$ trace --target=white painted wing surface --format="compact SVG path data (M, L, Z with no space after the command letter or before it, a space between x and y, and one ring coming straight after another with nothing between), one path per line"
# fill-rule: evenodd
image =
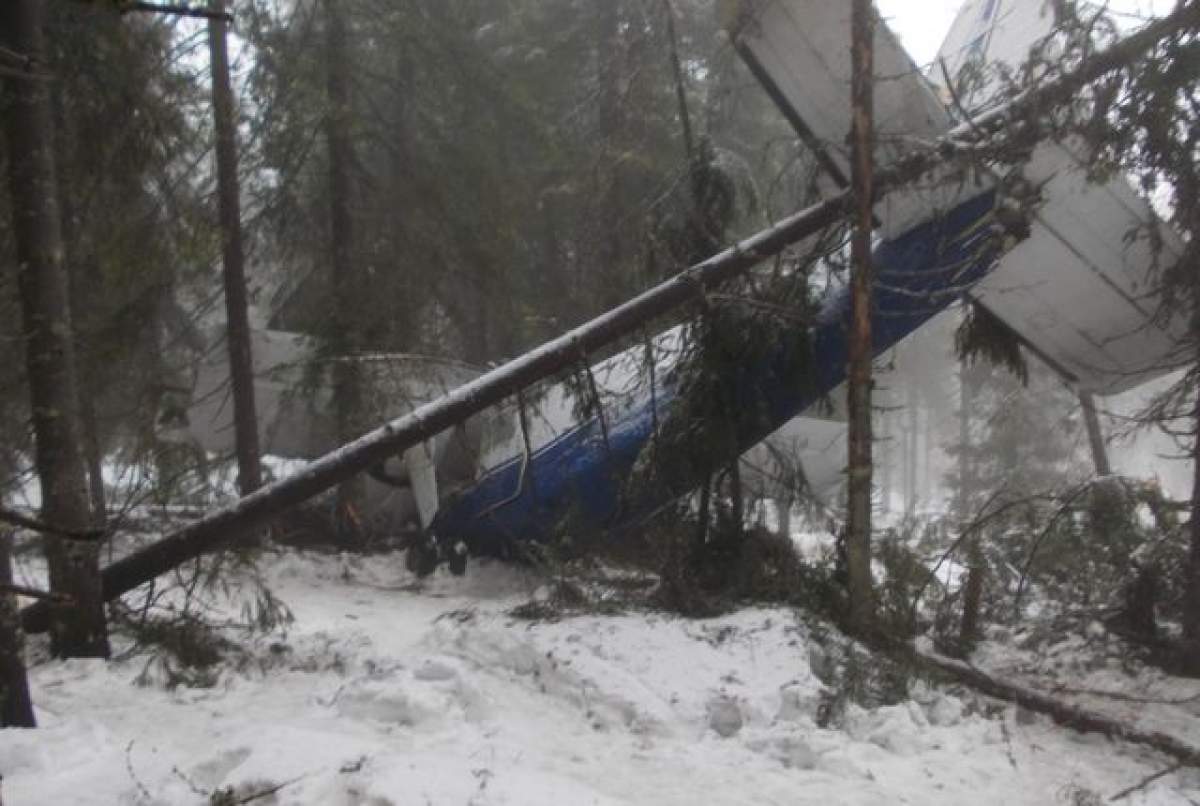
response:
M1043 143L1023 171L1034 185L1043 185L1044 202L1037 210L1030 238L1005 257L997 269L976 288L976 297L1079 387L1103 395L1122 392L1178 367L1184 359L1181 346L1185 323L1160 316L1161 300L1154 290L1159 270L1176 262L1183 248L1179 236L1167 227L1158 227L1164 242L1160 255L1151 249L1145 228L1156 220L1152 210L1122 176L1099 184L1086 181L1086 150L1082 144ZM1046 42L1043 58L1056 51L1051 36L1056 26L1051 5L1043 0L969 0L963 4L938 56L957 83L974 68L983 80L958 92L973 114L983 109L1003 88L1002 67L1015 74L1030 60L1032 48Z
M976 296L1043 356L1082 388L1104 395L1124 391L1174 368L1178 364L1180 323L1159 321L1159 300L1153 292L1155 273L1178 257L1180 239L1165 231L1166 249L1156 256L1136 233L1155 219L1150 209L1122 177L1103 184L1087 183L1079 154L1060 144L1044 144L1024 170L1026 177L1043 187L1044 202L1033 221L1031 237L1012 251L976 290ZM848 4L811 0L732 0L726 4L727 23L743 55L789 118L799 122L840 170L845 170L844 144L850 128L850 28ZM878 27L876 105L880 165L892 162L916 141L931 140L950 129L954 118L939 98L949 94L936 89L919 73L885 25ZM1044 0L969 0L961 10L941 53L953 76L970 59L1017 68L1027 59L1030 47L1052 31L1054 23ZM883 238L895 236L958 202L960 187L902 191L891 194L877 209Z
M825 0L730 0L725 5L727 26L741 53L794 124L799 120L810 133L809 143L821 149L843 180L849 173L847 141L851 128L851 52L850 4ZM949 130L952 118L938 97L937 91L924 77L887 26L880 20L876 28L875 57L876 66L875 107L878 164L891 164L917 141L929 142ZM958 188L909 189L891 194L875 209L885 238L899 235L941 210L947 210L959 201Z

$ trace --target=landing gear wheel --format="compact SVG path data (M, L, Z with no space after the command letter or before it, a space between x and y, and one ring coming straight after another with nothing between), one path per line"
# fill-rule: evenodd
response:
M405 564L407 569L421 578L429 576L437 567L439 563L439 553L436 541L432 539L421 539L411 544L406 553Z

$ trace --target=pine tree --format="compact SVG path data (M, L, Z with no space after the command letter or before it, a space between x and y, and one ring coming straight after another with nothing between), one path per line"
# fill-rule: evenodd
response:
M847 573L850 598L850 623L856 631L866 632L874 616L873 587L871 577L872 479L871 389L873 353L871 335L872 234L874 225L874 93L874 42L875 12L871 0L853 0L851 12L853 68L852 89L852 185L857 205L851 244L851 272L852 306L849 343L848 394L849 438L848 483L848 516L846 529Z
M36 446L36 464L41 488L43 521L62 531L85 532L93 521L82 445L82 432L69 292L58 206L50 86L41 75L9 76L4 81L4 115L18 264L18 278L26 339L27 367ZM99 569L98 543L47 535L46 545L52 591L70 597L71 604L52 607L51 626L52 652L63 657L108 657L109 649ZM38 0L14 0L0 8L0 34L7 49L27 56L32 70L44 69L47 63L42 26L43 3Z
M244 264L245 257L242 232L236 113L228 58L225 20L218 17L208 20L210 68L213 91L213 109L216 138L216 160L226 318L226 335L231 377L239 490L246 496L262 485L250 327L248 315L248 295ZM219 15L225 14L225 0L214 0L212 10Z

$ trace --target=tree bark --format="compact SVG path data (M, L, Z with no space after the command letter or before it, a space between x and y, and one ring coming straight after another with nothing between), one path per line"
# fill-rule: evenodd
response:
M973 489L973 470L970 457L971 443L970 413L974 403L974 388L969 374L970 370L967 360L961 360L959 370L960 396L958 418L959 433L958 438L958 487L955 504L955 514L961 527L970 520L970 502Z
M329 197L331 252L331 285L334 308L333 329L329 339L335 361L332 371L333 399L339 444L348 442L361 432L363 425L363 393L360 367L352 358L363 349L361 326L361 292L353 245L353 222L351 209L353 154L352 144L348 36L343 4L335 0L324 0L326 31L326 95L327 105L326 134L329 163ZM344 538L354 544L361 539L361 517L365 495L362 477L350 477L338 485L338 524Z
M88 473L88 486L94 525L102 529L107 521L106 498L103 479L103 453L95 402L96 389L95 374L89 371L87 346L90 342L87 323L88 317L77 315L81 309L75 304L81 297L85 276L85 260L81 249L79 230L79 214L69 194L61 162L58 162L57 189L60 206L61 226L68 280L68 295L71 302L74 325L73 332L80 383L88 393L79 395L80 411L84 456ZM57 153L60 159L68 159L76 145L69 123L61 84L56 84L52 91L53 123L55 132Z
M1185 575L1185 588L1183 618L1183 633L1187 666L1193 673L1200 673L1200 393L1198 393L1193 417L1194 429L1192 455L1194 478L1191 505L1191 517L1189 525L1190 544ZM1193 332L1200 332L1200 323L1193 324Z
M873 59L874 11L870 0L852 0L852 110L852 189L856 205L851 246L851 282L852 304L849 345L848 390L849 429L847 554L851 628L860 633L868 630L874 614L873 590L871 577L872 479L873 474L871 421L872 375L871 291L874 184Z
M919 399L910 384L907 395L908 403L908 430L905 440L905 470L904 474L905 510L910 516L915 514L917 508L918 472L918 465Z
M793 504L793 499L789 496L781 498L775 499L775 503L777 514L778 526L777 533L782 539L791 540L791 532L792 520L791 511Z
M212 16L208 22L214 124L216 139L216 160L220 227L222 240L223 284L227 322L226 328L232 393L239 490L244 496L262 486L260 451L254 388L254 377L241 219L236 110L230 75L227 45L226 0L210 0Z
M974 405L975 391L974 379L970 375L969 361L961 360L960 366L959 449L958 464L959 486L956 512L960 534L969 527L971 500L975 485L975 476L971 453L971 412ZM970 538L967 547L968 572L963 591L963 606L959 637L959 650L964 656L969 653L980 637L981 612L986 569L980 538L977 534Z
M596 37L597 76L600 83L597 116L597 134L600 148L605 156L604 169L596 175L602 185L598 190L599 217L596 234L598 241L596 252L598 263L591 271L591 299L586 302L586 310L607 310L620 302L626 294L627 284L625 276L625 243L621 223L628 212L622 208L622 152L620 136L624 126L621 104L620 21L622 3L618 0L607 0L594 6L598 15Z
M84 532L91 526L91 507L84 459L69 294L57 200L50 82L40 78L8 78L4 85L4 121L9 150L9 167L17 257L17 281L21 302L35 442L35 457L42 497L42 519L61 531ZM55 536L45 537L51 589L70 598L71 602L50 607L51 652L64 657L107 657L109 653L99 567L99 546ZM0 5L0 37L10 50L27 55L38 71L46 69L40 0L11 0Z
M35 728L36 724L23 657L24 637L21 629L20 616L15 595L4 591L4 587L12 584L11 561L11 534L0 530L0 728Z
M1113 474L1101 423L1093 396L1083 391L1079 396L1096 475L1103 480L1094 484L1091 493L1090 513L1092 538L1108 546L1117 545L1122 532L1133 528L1126 499L1128 492L1118 480L1108 478ZM1122 610L1118 620L1133 638L1150 643L1158 641L1157 617L1158 569L1154 563L1143 564L1131 556L1125 559L1126 570L1132 571L1133 578L1124 583Z
M890 412L880 412L878 419L878 431L880 443L880 481L879 485L881 506L882 513L886 516L891 513L891 493L893 478L894 450L894 439L891 433Z
M1095 404L1093 394L1083 391L1079 396L1094 464L1097 475L1102 477L1113 475L1102 427Z

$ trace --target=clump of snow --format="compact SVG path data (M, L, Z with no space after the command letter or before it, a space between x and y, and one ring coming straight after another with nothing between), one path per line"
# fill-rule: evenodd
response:
M931 724L941 727L951 727L960 723L963 717L963 703L958 699L952 696L938 695L928 707L928 719Z
M581 615L540 623L510 616L543 582L514 567L479 562L461 579L439 575L419 583L404 570L401 557L331 557L285 552L266 560L268 583L296 614L284 633L242 641L242 650L258 662L221 668L213 687L164 689L134 686L145 659L40 663L30 674L41 726L37 731L0 731L0 769L5 804L204 804L212 792L256 793L278 788L258 802L281 804L543 804L950 803L995 804L1063 802L1062 792L1093 792L1107 797L1170 764L1146 750L1099 738L1083 740L1042 720L1022 724L1015 711L919 683L903 701L868 710L848 701L835 720L823 713L840 682L827 628L818 635L787 608L753 608L710 620L686 620L655 613ZM1183 804L1200 799L1200 779L1176 773L1125 799L1130 804Z
M708 722L713 731L723 738L729 738L735 735L742 729L744 722L739 704L735 699L725 696L717 696L708 704Z

